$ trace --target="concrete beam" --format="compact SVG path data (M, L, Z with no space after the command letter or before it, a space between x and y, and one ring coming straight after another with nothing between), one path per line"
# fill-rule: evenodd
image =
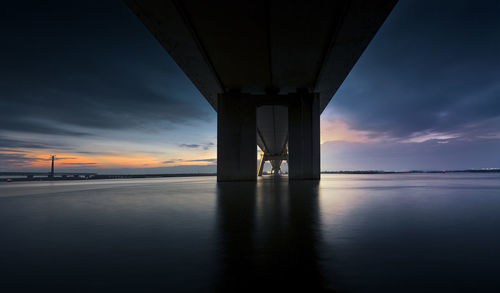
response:
M294 93L296 88L305 88L320 94L320 110L324 109L380 27L396 3L396 0L379 0L375 1L353 0L326 1L320 0L296 1L234 1L124 0L131 9L153 34L215 109L218 95L236 87L249 94L258 94L274 92L283 94Z
M298 179L309 180L320 180L320 107L319 94L315 93L299 93L290 97L288 109L289 129L288 157L289 173L289 179L294 180Z
M287 160L287 156L286 154L280 155L266 155L268 154L264 155L264 159L265 161L276 160Z
M256 130L256 108L255 103L250 97L237 93L218 94L217 107L218 111L217 144L217 181L251 181L256 180L256 147L257 143Z

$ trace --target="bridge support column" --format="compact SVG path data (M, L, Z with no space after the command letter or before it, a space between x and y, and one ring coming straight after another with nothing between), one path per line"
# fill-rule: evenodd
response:
M263 174L263 170L265 162L264 156L265 157L264 153L262 153L261 156L257 173L257 176L262 176Z
M315 93L299 93L290 98L288 111L289 127L288 161L289 171L289 179L294 180L302 179L303 180L320 180L320 115L319 96Z
M248 97L237 93L228 93L218 95L217 108L218 113L217 124L217 181L252 181L256 180L256 147L257 143L256 132L256 109L255 102Z

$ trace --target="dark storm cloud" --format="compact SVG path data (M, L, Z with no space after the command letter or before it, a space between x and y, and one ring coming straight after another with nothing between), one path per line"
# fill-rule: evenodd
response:
M435 131L456 131L467 125L500 117L500 1L400 1L331 102L330 109L345 114L356 128L390 133L391 136L403 137L415 132L431 129ZM500 124L495 124L496 129L500 129Z
M159 44L122 2L123 1L59 1L24 3L12 1L3 4L0 16L3 58L0 71L0 120L2 129L7 130L78 136L88 134L77 130L73 131L61 126L74 126L90 128L119 129L142 127L147 124L153 127L168 128L173 123L184 123L194 120L210 120L213 114L208 104Z
M201 144L180 144L179 146L183 148L187 148L194 149L200 148L204 150L207 150L214 146L214 143L210 142L209 143Z
M0 109L0 114L2 115L0 118L0 124L3 130L13 130L17 132L28 132L33 133L53 135L72 136L88 136L92 133L80 131L60 128L56 126L50 125L50 122L45 122L34 120L30 120L13 114L9 115L9 106L3 104L3 103L0 99L0 106L5 107L5 109Z
M6 137L0 136L0 146L4 149L17 149L21 148L34 149L68 149L68 147L60 144L50 144L41 142L37 142L29 140L14 139Z

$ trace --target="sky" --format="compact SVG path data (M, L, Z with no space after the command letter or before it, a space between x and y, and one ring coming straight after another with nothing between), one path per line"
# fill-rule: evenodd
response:
M29 4L11 0L3 4L0 13L0 31L2 38L0 64L0 171L47 171L50 167L50 154L56 154L56 170L95 171L102 173L179 173L216 172L216 113L172 59L135 15L119 0L104 1L35 1ZM500 168L500 1L418 1L400 0L321 116L321 170L345 170L426 170Z

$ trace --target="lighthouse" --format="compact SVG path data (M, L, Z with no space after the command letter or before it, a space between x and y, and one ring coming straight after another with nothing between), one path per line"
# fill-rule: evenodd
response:
M51 171L49 177L50 178L54 178L54 163L55 155L52 155L51 158Z

